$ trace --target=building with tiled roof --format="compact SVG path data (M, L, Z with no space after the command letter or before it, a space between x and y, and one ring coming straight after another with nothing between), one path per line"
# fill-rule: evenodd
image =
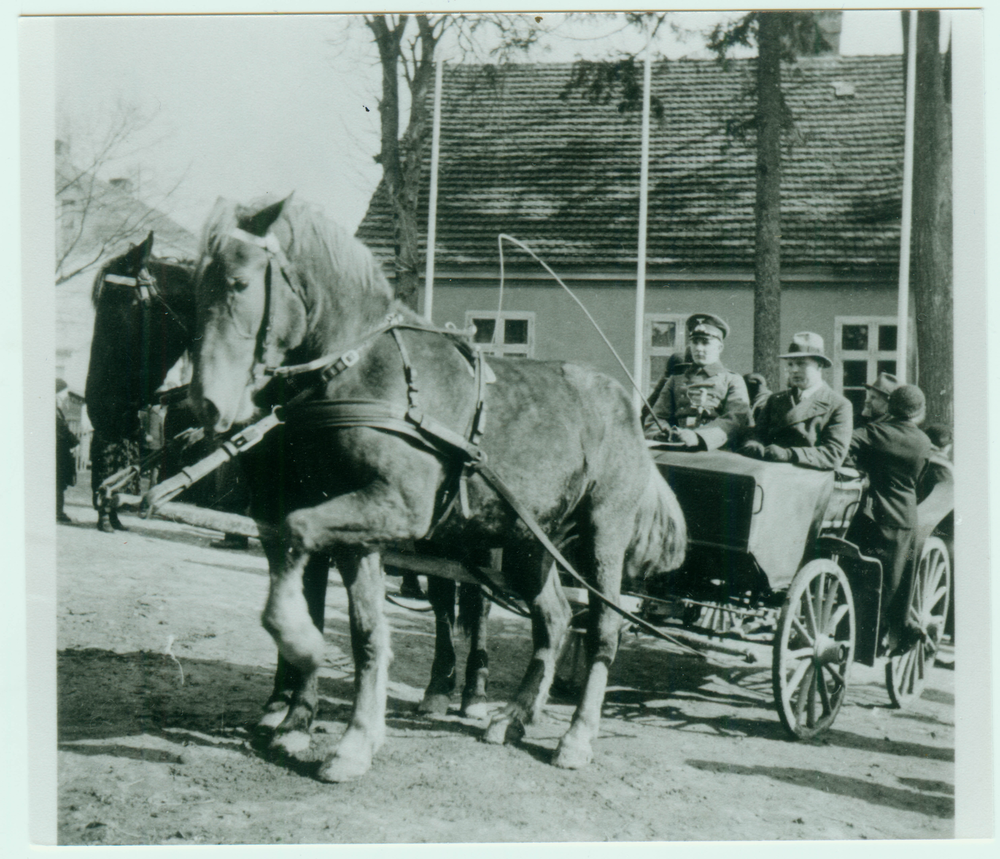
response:
M434 317L461 325L496 306L499 269L497 235L505 232L523 241L574 288L631 367L638 237L641 113L621 108L618 94L597 98L570 84L579 66L555 65L510 65L499 69L450 65L444 74L436 232ZM900 56L805 58L783 70L783 92L794 122L783 149L782 206L783 340L803 329L820 332L837 358L833 383L856 397L859 379L894 361L896 281L898 268L904 127L903 70ZM651 124L648 205L645 388L651 384L669 352L684 345L678 322L693 311L722 314L733 325L725 359L734 370L750 370L754 241L755 155L751 122L755 60L654 62L651 94L663 111ZM622 377L613 359L557 284L520 250L507 246L504 310L523 315L514 336L531 337L524 351L537 357L585 360ZM392 271L391 211L380 187L357 233ZM420 213L426 218L427 178Z
M94 318L91 296L93 280L100 265L146 238L150 231L155 232L154 251L156 256L193 260L197 247L197 238L164 213L142 201L126 179L115 179L105 182L73 162L68 145L57 140L55 162L56 252L61 264L56 274L56 375L66 380L73 392L82 394L86 377Z

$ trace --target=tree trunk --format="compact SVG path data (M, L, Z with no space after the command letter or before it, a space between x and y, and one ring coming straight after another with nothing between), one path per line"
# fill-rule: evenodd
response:
M756 117L757 135L756 190L755 215L756 224L755 247L754 334L753 363L754 371L763 374L771 387L776 389L779 382L780 326L781 287L780 282L780 197L782 110L781 81L781 13L761 12L759 18L756 78L758 103Z
M433 78L433 61L436 39L427 15L416 15L420 36L420 58L416 63L410 83L411 97L410 118L402 140L399 135L399 67L404 33L409 18L401 16L391 30L386 15L377 15L367 20L375 36L382 68L382 97L379 107L381 118L381 149L379 159L393 214L395 271L395 296L413 309L417 309L421 254L418 210L423 156L430 135L430 112L428 108L428 94Z
M953 332L953 262L950 99L944 84L945 71L939 47L940 12L921 10L918 14L916 46L915 131L914 139L910 286L915 318L919 372L917 380L927 399L927 423L943 423L951 427L954 419Z

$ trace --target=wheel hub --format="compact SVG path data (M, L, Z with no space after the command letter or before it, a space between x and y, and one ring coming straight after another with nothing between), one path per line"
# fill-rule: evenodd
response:
M817 637L814 649L814 660L819 664L841 663L847 659L847 648L845 644L827 635L819 635Z

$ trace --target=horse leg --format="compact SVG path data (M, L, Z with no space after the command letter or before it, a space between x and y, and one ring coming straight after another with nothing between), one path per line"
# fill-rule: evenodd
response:
M581 698L570 727L559 743L553 761L557 767L572 769L583 767L592 760L592 743L598 736L600 719L610 666L614 662L620 639L621 617L609 607L592 595L589 600L587 639L589 670ZM603 594L617 603L619 598L624 551L619 534L602 541L608 545L602 546L600 537L595 535L595 575L593 581Z
M304 751L310 744L310 728L318 707L319 700L318 685L318 670L304 671L290 664L279 655L279 663L275 684L275 692L284 700L283 715L278 724L270 748L292 754ZM312 555L306 565L303 576L303 591L311 621L322 634L325 619L324 614L329 568L329 559L324 555ZM279 678L283 686L279 694Z
M529 600L534 650L531 662L514 698L501 712L494 716L486 730L484 737L485 742L498 744L518 739L523 736L525 723L539 720L553 679L555 667L571 617L569 604L561 589L555 567L547 555L538 548L532 565L537 569L535 582L541 579L544 583L534 598ZM505 558L505 572L518 573L509 560Z
M419 713L434 714L446 713L450 703L450 697L456 685L456 660L454 647L455 599L456 584L453 580L428 575L427 586L427 596L434 610L435 620L435 649L430 680L423 697L417 709Z
M352 649L355 662L355 702L350 722L334 754L324 762L318 774L320 779L331 782L345 782L361 777L370 768L373 756L384 741L388 670L391 654L389 643L389 629L383 610L385 583L381 559L378 553L356 554L346 552L335 558L348 593Z
M487 696L489 669L487 648L487 630L490 601L481 587L464 584L459 587L459 618L461 627L469 634L470 641L462 699L461 714L466 717L480 719L487 715ZM500 567L501 550L492 550L491 554L496 567Z

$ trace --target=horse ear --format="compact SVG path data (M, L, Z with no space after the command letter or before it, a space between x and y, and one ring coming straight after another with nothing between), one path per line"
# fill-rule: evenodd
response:
M126 255L130 269L136 271L146 264L151 254L154 236L151 230L144 241L138 245L130 247Z
M259 237L264 236L281 214L291 195L283 200L265 207L252 214L240 218L240 227L251 234Z

